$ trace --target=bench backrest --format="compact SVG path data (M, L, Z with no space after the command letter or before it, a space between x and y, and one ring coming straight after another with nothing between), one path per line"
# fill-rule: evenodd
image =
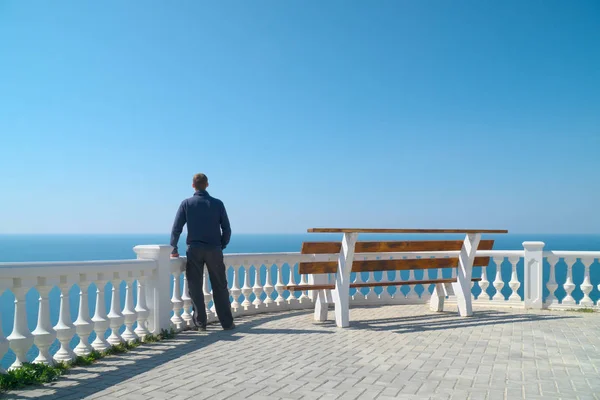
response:
M435 241L370 241L356 242L355 253L416 252L445 251L461 251L463 244L463 240L437 240ZM400 270L414 270L458 267L458 258L422 258L420 259L407 259L353 260L352 272L362 272ZM341 242L303 242L301 254L334 254L341 252ZM299 274L337 273L338 261L327 261L325 262L303 262L299 264ZM477 250L492 250L494 240L481 240ZM476 257L473 266L487 266L489 262L489 257Z

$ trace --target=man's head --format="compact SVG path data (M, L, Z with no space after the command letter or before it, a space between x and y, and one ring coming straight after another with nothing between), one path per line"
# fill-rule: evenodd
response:
M194 175L193 180L193 188L197 190L206 190L209 184L208 183L208 179L206 175L202 173L199 173Z

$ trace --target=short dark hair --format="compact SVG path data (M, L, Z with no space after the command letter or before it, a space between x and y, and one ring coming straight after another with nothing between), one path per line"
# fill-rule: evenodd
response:
M193 184L194 188L198 190L202 190L206 189L208 183L208 179L206 175L202 173L198 173L194 175L193 180Z

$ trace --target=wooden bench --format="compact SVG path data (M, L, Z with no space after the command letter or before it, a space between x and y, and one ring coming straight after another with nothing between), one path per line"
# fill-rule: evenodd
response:
M312 274L314 284L304 285L289 285L285 289L296 291L312 290L316 292L315 301L315 320L322 321L326 320L328 307L327 292L332 291L337 326L346 328L349 324L349 306L350 288L389 286L396 286L406 284L435 284L434 292L431 298L431 308L435 311L443 311L445 296L456 294L460 316L472 316L471 293L471 282L481 278L472 279L472 266L488 266L490 257L474 257L477 250L492 250L494 240L481 240L481 233L508 233L504 230L430 230L390 229L357 229L313 228L307 232L344 233L342 242L303 242L301 253L318 255L329 254L338 254L338 261L299 262L299 274ZM456 278L447 278L399 281L350 283L350 272L365 272L440 269L438 268L457 268ZM396 241L357 241L358 233L458 233L466 235L464 240ZM355 260L355 254L370 255L378 253L386 257L394 255L405 259L381 259ZM435 255L426 252L448 252L454 257L448 258L430 258ZM336 274L335 284L328 283L328 274Z

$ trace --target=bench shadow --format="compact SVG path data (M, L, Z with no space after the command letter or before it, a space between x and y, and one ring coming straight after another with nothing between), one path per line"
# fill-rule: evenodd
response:
M318 330L286 329L277 328L271 329L257 327L265 323L291 317L310 313L310 311L297 311L268 314L263 317L250 316L236 318L237 329L230 331L223 331L218 324L209 325L207 334L189 331L181 332L173 339L150 344L145 344L125 354L107 357L89 366L74 368L54 383L22 389L0 394L1 399L32 399L34 390L52 390L54 393L35 396L36 399L80 399L102 391L185 355L218 342L227 341L237 341L248 335L263 334L333 334L333 332Z
M407 333L433 331L452 329L468 328L491 325L498 325L527 322L534 322L567 319L580 318L578 316L560 315L548 315L508 312L493 310L475 310L472 317L460 317L457 312L428 312L422 315L403 317L401 316L388 318L357 321L350 321L350 329L366 329L376 331L393 331L399 333Z

